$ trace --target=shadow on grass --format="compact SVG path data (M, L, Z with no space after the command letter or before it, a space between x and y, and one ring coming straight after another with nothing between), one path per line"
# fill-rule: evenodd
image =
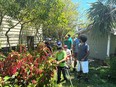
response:
M89 74L89 82L88 83L86 82L85 81L83 77L79 82L78 79L75 77L77 77L76 74L77 73L71 73L71 79L73 86L74 87L116 87L116 83L115 85L114 82L108 81L107 77L102 78L98 72L99 72L98 70L96 74L96 70L92 69ZM59 83L63 85L58 87L72 87L70 81L66 82L65 81L63 82Z
M69 75L68 77L69 81L68 82L64 82L62 83L62 87L86 87L90 85L90 83L85 82L83 78L81 80L80 78L80 82L77 78L77 73L75 72L73 73L71 73L71 78ZM71 84L70 80L71 79L73 86ZM69 79L69 78L70 78L70 79Z
M108 76L110 74L108 73L109 67L107 66L101 66L98 62L94 61L95 62L90 63L90 70L88 75L89 79L89 83L86 83L85 79L84 81L84 75L83 78L79 81L78 82L77 76L77 72L71 73L71 75L69 76L67 77L72 79L71 80L73 85L73 87L116 87L116 85L115 81L116 79L113 80L110 80ZM62 86L58 86L61 87L72 87L70 81L66 82L65 81L60 83Z

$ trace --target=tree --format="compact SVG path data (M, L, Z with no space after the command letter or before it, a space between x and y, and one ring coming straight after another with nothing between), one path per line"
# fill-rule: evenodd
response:
M10 32L10 30L19 24L21 25L20 33L19 38L19 43L21 43L21 33L23 29L24 26L29 25L29 29L31 26L30 24L35 22L35 20L37 20L41 21L45 19L46 17L46 13L47 9L45 12L44 8L45 10L44 2L45 4L45 0L1 0L0 3L1 4L0 8L1 6L0 11L0 24L2 24L3 17L6 15L11 17L12 18L8 20L9 26L8 30L6 31L5 35L7 38L7 42L9 46L10 47L11 47L10 45L8 33ZM12 19L16 19L14 20L19 21L15 24L12 23Z
M116 6L116 1L114 0L100 0L96 2L91 4L91 7L88 12L90 20L92 20L92 23L93 27L92 27L96 33L96 31L101 31L103 33L108 33L112 30L111 29L116 27L116 9L115 4Z
M10 30L19 24L21 25L21 27L19 37L19 43L23 43L21 42L22 36L21 38L22 31L26 26L26 30L27 29L31 27L34 29L36 29L36 31L35 35L37 36L38 30L42 25L43 29L43 32L45 36L48 36L58 38L64 37L66 34L68 32L73 29L76 25L76 22L78 15L76 8L77 6L72 3L71 0L0 0L0 25L2 22L2 20L5 15L9 16L12 18L8 20L9 26L9 28L5 35L7 37L7 41L9 45L9 47L11 47L10 45L8 33L10 32ZM14 19L19 22L15 24L12 23L12 19Z
M70 31L74 29L74 27L76 27L78 15L77 8L77 4L72 3L72 1L70 0L54 0L55 3L53 4L51 10L50 8L49 17L47 21L47 22L44 23L44 36L55 38L59 39L58 38L62 40L65 35Z
M0 29L2 29L2 24L4 16L7 16L5 15L9 16L10 15L11 16L19 14L18 13L18 9L19 11L17 4L14 3L14 0L0 0ZM11 31L9 30L18 24L17 22L14 26L11 20L13 19L11 18L10 17L8 21L7 21L9 24L9 29L6 31L5 36L7 37L7 41L10 47L8 32Z

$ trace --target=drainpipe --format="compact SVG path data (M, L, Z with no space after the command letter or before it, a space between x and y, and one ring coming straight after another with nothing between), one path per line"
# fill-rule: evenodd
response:
M108 34L108 35L107 48L107 57L110 57L110 47L111 37L111 33Z

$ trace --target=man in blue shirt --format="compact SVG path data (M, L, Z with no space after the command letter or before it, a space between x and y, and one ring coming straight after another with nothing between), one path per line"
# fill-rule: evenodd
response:
M78 35L74 41L73 44L73 49L74 61L74 67L73 71L77 70L75 69L77 62L77 55L78 49L79 39L79 35L81 34L78 34Z
M78 66L77 71L79 71L78 76L78 80L80 78L82 73L85 74L85 81L88 81L88 79L87 75L89 71L88 57L89 53L89 45L85 42L87 41L87 37L84 35L83 35L79 36L79 38L80 42L78 46L78 50L77 55L78 53L77 58L78 62L77 60L78 63L77 66L78 64L77 68Z

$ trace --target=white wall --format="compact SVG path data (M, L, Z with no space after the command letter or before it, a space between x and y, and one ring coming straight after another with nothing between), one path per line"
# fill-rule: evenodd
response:
M9 27L9 23L6 21L11 20L12 20L12 24L14 25L19 22L15 20L10 18L11 17L5 16L3 19L3 20L0 32L0 47L8 47L6 35L5 37L5 34ZM12 28L8 34L9 38L9 39L11 46L16 46L18 43L19 37L19 33L21 26L19 23L17 26L16 25L13 29Z
M11 20L12 20L12 24L14 25L19 22L15 20L10 17L6 16L3 18L2 26L0 27L2 27L0 31L0 47L9 47L7 43L7 39L5 35L5 34L9 27L9 23L6 21ZM12 46L17 46L17 45L19 42L18 43L19 39L19 34L21 27L21 25L19 24L12 29L10 31L8 34L11 47ZM22 35L23 39L23 44L27 45L27 36L34 36L34 44L37 44L39 42L37 37L35 35L36 30L32 28L27 29L29 30L23 30L23 37ZM41 34L42 34L42 27L40 27L41 28L37 31ZM39 38L41 38L40 36Z

